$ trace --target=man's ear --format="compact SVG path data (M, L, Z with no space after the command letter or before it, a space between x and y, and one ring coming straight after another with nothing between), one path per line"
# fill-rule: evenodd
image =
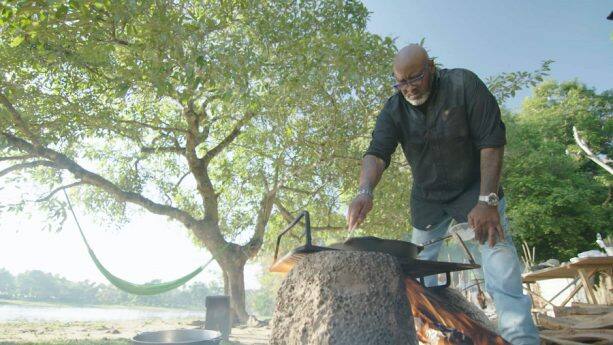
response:
M433 59L429 59L428 62L429 68L431 72L434 72L435 66L434 60Z

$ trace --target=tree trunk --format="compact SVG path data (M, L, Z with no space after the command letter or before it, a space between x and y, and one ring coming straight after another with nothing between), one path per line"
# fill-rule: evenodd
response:
M224 277L228 277L224 281L224 291L228 291L229 293L234 323L242 324L247 322L249 316L246 310L244 276L244 270L245 262L241 262L237 260L229 260L231 261L221 263Z
M249 317L246 310L244 276L244 268L246 263L249 258L241 246L235 244L230 242L225 242L221 236L219 236L220 241L212 241L206 232L220 232L216 224L212 224L213 229L202 227L196 227L192 229L197 238L203 243L208 243L207 249L212 253L222 270L222 277L224 284L224 294L230 296L230 302L232 310L232 317L233 323L242 324L246 323Z
M226 272L224 271L222 271L223 280L224 288L224 293L225 295L229 295L229 285L228 276Z

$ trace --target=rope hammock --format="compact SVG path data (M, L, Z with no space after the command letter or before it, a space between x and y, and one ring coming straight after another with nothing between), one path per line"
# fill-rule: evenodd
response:
M125 292L136 295L154 295L163 293L179 287L185 284L190 280L201 272L212 262L214 258L212 258L207 262L190 273L173 281L159 283L139 284L135 284L122 279L114 275L107 269L101 263L90 246L77 219L67 194L65 190L63 190L65 196L69 207L84 243L92 260L100 272L112 285Z

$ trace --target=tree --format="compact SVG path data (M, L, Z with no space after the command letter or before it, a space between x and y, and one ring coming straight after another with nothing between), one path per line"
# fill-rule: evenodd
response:
M36 300L57 301L61 291L62 282L52 275L53 274L43 272L39 270L30 270L16 276L16 281L19 297L20 298Z
M234 311L238 320L246 320L243 272L244 264L258 253L275 204L291 212L308 204L328 226L340 218L336 201L341 190L334 180L358 164L366 127L385 97L390 79L388 64L394 52L393 41L365 32L368 10L357 1L313 1L291 2L243 1L63 1L50 2L21 2L5 4L0 13L0 161L6 163L0 173L10 183L20 184L25 177L47 191L34 197L59 227L65 218L64 205L56 193L65 189L91 212L120 223L128 217L126 204L179 222L193 234L195 241L211 252L223 270ZM26 195L21 203L3 206L5 210L21 211L30 196ZM333 157L346 156L347 148L358 147L336 165L327 164Z
M515 232L519 233L520 237L536 247L536 253L542 259L554 258L569 259L579 252L594 248L597 231L610 235L612 218L611 195L612 178L610 174L583 155L573 139L573 125L582 130L582 135L590 145L590 149L595 153L611 156L612 146L610 135L613 129L613 94L609 91L599 94L577 82L557 83L549 80L535 88L532 96L525 101L519 114L506 118L509 140L505 162L504 184L511 200L508 213Z
M15 283L15 279L11 273L7 270L3 268L0 268L0 297L7 298L12 297L15 292L16 285Z

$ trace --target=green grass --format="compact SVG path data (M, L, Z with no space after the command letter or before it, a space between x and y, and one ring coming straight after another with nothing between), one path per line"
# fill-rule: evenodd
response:
M74 345L129 345L132 343L128 340L64 340L66 341L59 340L54 341L44 342L0 342L0 345ZM222 341L219 345L236 345L240 343L226 341Z
M132 343L128 340L80 340L61 340L38 342L0 342L0 345L129 345Z
M89 304L77 303L59 302L37 301L2 299L0 297L0 305L32 306L33 307L81 307L105 309L118 308L129 308L142 310L161 311L203 311L204 307L195 306L192 308L166 307L158 306L134 305L130 304L118 304L114 305L110 304Z

